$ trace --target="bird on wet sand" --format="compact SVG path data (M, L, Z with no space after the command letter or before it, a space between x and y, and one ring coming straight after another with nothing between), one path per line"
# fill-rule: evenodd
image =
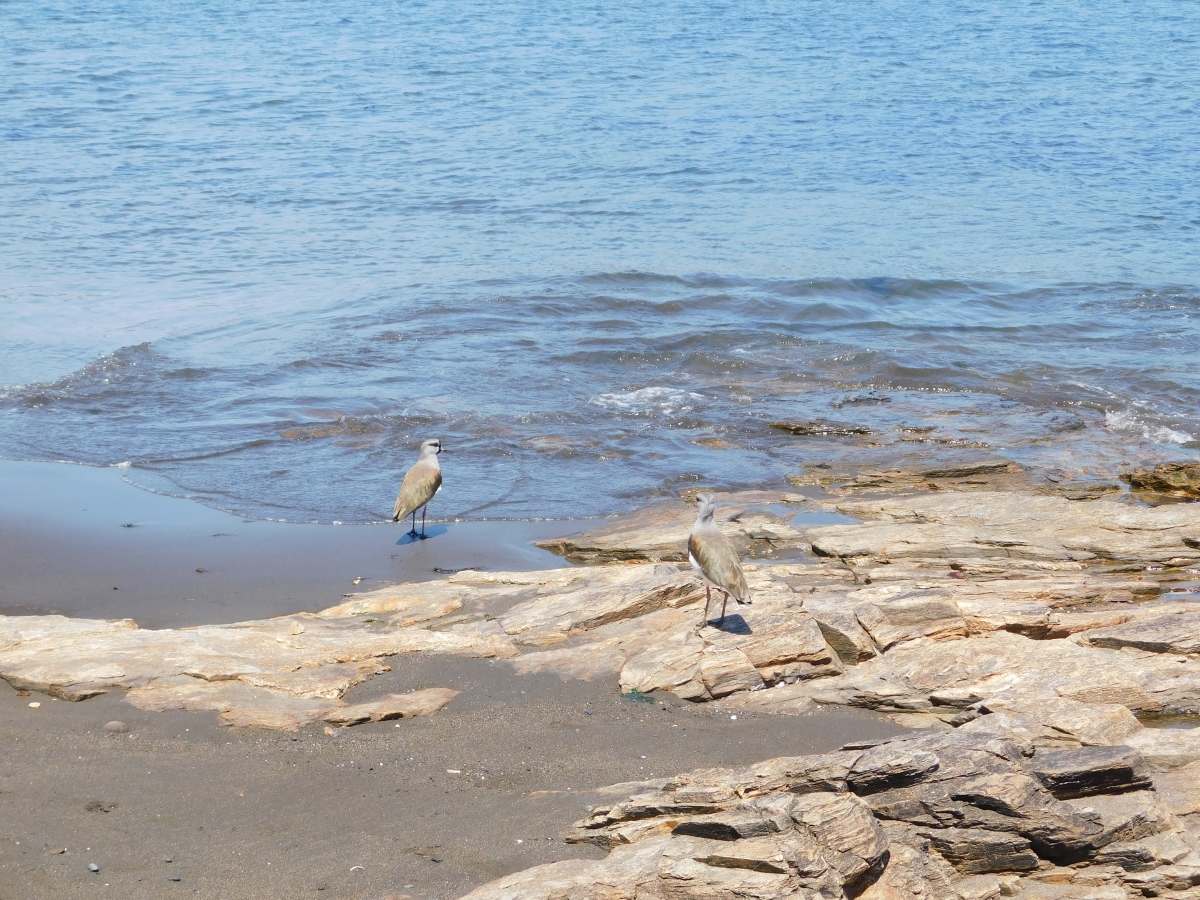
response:
M412 518L412 527L408 535L414 537L418 536L415 524L415 515L417 508L422 510L422 528L419 536L425 538L425 518L427 505L441 486L442 480L438 456L444 449L438 439L428 439L421 444L419 460L408 471L403 480L393 511L393 521L400 521L411 514Z
M708 610L711 603L711 592L714 587L722 592L723 596L721 617L716 622L723 622L728 598L732 595L738 604L750 604L749 590L735 548L714 522L715 497L710 494L698 494L696 498L698 509L698 515L691 532L688 544L688 556L691 564L699 573L706 586L705 622L708 623Z

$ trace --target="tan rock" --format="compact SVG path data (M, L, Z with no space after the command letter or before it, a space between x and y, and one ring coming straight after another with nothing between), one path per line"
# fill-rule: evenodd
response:
M450 582L439 581L428 583L390 586L369 592L354 595L342 603L317 613L321 618L344 618L387 615L388 619L401 627L437 619L461 608L466 589Z
M876 656L878 652L870 635L861 625L854 613L831 604L810 601L805 603L805 609L813 619L828 643L844 665L855 665Z
M757 690L763 686L763 679L745 653L736 647L718 648L709 648L704 650L700 658L700 677L710 697L718 698L737 692Z
M679 502L670 502L644 509L630 515L616 518L597 529L557 539L534 542L539 546L576 563L607 563L633 560L686 562L688 535L696 514L693 506ZM719 495L716 521L742 556L768 556L779 550L802 548L806 543L799 532L787 524L779 515L763 508L804 499L790 493L756 491Z
M673 692L684 699L697 700L711 697L701 674L701 665L705 644L696 635L672 635L660 642L653 644L642 653L629 660L621 671L620 682L622 691L638 690L644 694L660 690Z
M174 709L197 711L217 711L222 724L243 727L255 727L294 730L319 719L332 706L329 701L302 697L234 681L210 682L182 675L156 679L149 684L129 690L125 701L140 709L159 711Z
M858 621L870 635L875 645L885 651L900 643L925 637L937 640L951 640L967 637L966 623L958 606L948 592L918 591L906 592L890 586L855 591L850 597L861 602L854 608Z
M1169 772L1155 775L1153 781L1155 790L1166 809L1176 816L1194 815L1200 812L1200 760L1177 768Z
M825 793L799 794L792 807L793 818L811 832L818 841L833 851L831 862L840 874L843 884L852 884L871 870L881 861L888 849L889 841L868 807L863 801L851 794Z
M1200 654L1200 611L1181 610L1164 615L1139 618L1131 622L1088 631L1077 638L1079 643L1096 647L1118 649L1126 647L1155 653Z
M325 713L322 718L331 724L345 726L427 715L440 709L461 692L446 688L431 688L402 694L390 694L380 700L338 707Z
M886 499L849 501L837 504L839 512L869 521L861 525L822 526L804 531L816 554L852 560L876 560L914 558L935 559L1112 560L1150 562L1200 559L1200 550L1186 543L1200 533L1200 506L1182 504L1142 509L1106 499L1080 503L1058 497L981 491L976 493L944 492Z
M676 608L699 602L704 596L703 586L694 576L676 566L661 565L657 566L634 566L617 570L602 578L577 581L564 590L548 593L513 607L499 619L504 632L523 646L538 647L565 641L570 632L595 629L604 625L635 618L666 608Z

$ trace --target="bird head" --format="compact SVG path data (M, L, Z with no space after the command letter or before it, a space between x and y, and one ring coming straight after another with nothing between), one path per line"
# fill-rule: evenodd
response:
M702 520L708 520L712 518L715 509L716 499L715 495L707 493L701 493L696 495L696 501L698 509L698 517Z
M444 449L438 439L428 439L421 444L420 451L420 458L439 455Z

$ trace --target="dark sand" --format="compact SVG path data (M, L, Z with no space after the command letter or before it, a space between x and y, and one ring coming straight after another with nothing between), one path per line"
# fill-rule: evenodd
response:
M375 699L389 692L448 685L464 693L428 718L355 727L326 736L323 724L296 734L223 728L212 714L141 712L123 703L119 691L78 704L18 693L0 681L0 900L197 896L205 898L454 898L493 878L537 864L600 851L562 843L562 832L601 799L592 790L617 782L667 776L700 766L744 764L771 757L832 750L848 741L896 734L900 727L872 715L836 711L804 717L730 715L672 699L647 705L621 699L615 679L566 683L554 675L520 677L504 662L415 655L390 659L395 671L369 680L347 695L350 701ZM419 544L399 545L401 526L320 526L249 522L181 500L148 494L121 482L119 470L2 462L0 474L0 613L47 612L104 617L130 616L148 627L230 621L331 606L345 593L389 582L437 577L434 568L530 569L561 565L561 561L526 544L536 534L562 534L572 523L454 523ZM101 727L116 718L133 726L129 735L108 734Z
M700 766L744 764L776 756L829 751L848 741L896 734L900 727L877 717L840 711L800 717L730 714L677 701L647 704L621 699L615 680L564 683L555 675L517 676L507 663L450 657L393 658L395 671L356 688L350 699L370 699L388 692L445 684L464 693L428 718L355 727L329 737L320 726L295 734L222 728L213 714L151 713L134 710L113 694L74 704L35 694L25 697L0 684L0 711L6 724L0 744L0 899L159 898L183 893L208 898L378 898L404 895L451 899L488 880L547 861L601 855L595 848L563 844L562 832L601 799L588 790L618 782L666 776ZM133 726L128 735L106 734L101 726L116 717Z

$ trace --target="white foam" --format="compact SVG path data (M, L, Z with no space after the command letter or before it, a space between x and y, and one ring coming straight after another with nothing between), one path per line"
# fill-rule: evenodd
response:
M648 412L655 411L665 413L680 411L689 411L695 408L695 401L700 401L704 399L702 395L664 386L652 386L631 391L605 393L592 398L590 402L601 407L631 412Z
M1147 439L1161 443L1183 444L1195 440L1193 435L1164 426L1147 423L1131 410L1108 410L1105 414L1105 425L1111 431L1125 432L1138 434Z

